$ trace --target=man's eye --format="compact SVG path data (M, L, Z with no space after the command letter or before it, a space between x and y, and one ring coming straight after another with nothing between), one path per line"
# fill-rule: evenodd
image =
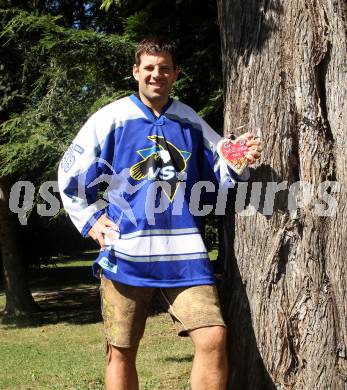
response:
M167 73L171 71L171 67L165 66L163 67L161 67L160 70L162 72Z
M159 72L162 73L168 73L172 71L172 67L168 66L161 66L163 67L159 67ZM155 68L154 66L146 66L143 68L145 71L152 72L153 72Z

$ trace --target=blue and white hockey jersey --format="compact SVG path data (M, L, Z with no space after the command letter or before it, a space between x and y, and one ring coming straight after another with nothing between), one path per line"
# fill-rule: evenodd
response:
M107 246L101 251L93 266L95 276L101 267L105 276L110 279L134 286L165 287L192 286L202 284L214 284L213 272L206 248L200 235L201 189L206 188L205 192L218 191L218 183L222 182L231 187L236 180L217 154L215 147L220 138L190 107L171 98L158 119L152 112L135 94L109 104L91 116L80 131L64 156L59 169L59 186L64 206L78 230L85 236L99 216L104 213L120 227L115 241L106 240ZM245 180L249 177L247 172L239 179Z

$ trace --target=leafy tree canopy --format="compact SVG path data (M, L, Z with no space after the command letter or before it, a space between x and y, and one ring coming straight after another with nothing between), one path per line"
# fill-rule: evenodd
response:
M0 137L2 145L0 153L0 171L2 175L16 173L30 178L35 170L44 167L44 176L40 176L42 180L52 175L58 161L72 137L88 116L106 102L128 93L132 87L129 72L132 62L133 44L127 38L112 34L107 35L90 30L67 29L58 24L59 18L48 15L37 16L21 10L9 12L13 15L5 25L0 37L2 43L1 70L4 76L1 80L0 88L8 92L2 96L1 106L2 112L8 114L8 120L2 123Z

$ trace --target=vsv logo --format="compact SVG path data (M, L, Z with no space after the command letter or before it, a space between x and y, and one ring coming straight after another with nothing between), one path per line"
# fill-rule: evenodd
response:
M165 193L171 201L173 200L179 184L179 182L185 179L187 160L192 156L190 152L180 150L173 144L165 139L163 136L154 135L146 137L155 144L152 147L136 151L143 159L130 168L130 176L135 180L141 180L145 178L149 180L159 180L167 182L170 184L170 193L168 193L164 190Z
M157 168L154 172L154 168L152 167L149 168L148 177L148 179L153 180L157 178L158 177L162 180L168 181L176 176L176 172L174 167L172 166L166 166L162 168Z

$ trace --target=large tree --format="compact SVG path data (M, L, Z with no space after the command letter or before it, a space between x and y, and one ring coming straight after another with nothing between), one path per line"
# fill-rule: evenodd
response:
M347 112L346 31L347 9L344 0L320 1L289 1L217 0L222 46L225 101L225 130L248 122L251 129L261 125L264 151L260 164L252 170L252 181L262 181L262 197L260 206L248 193L247 209L249 216L236 213L226 218L226 248L225 277L223 281L224 310L230 330L229 350L230 358L230 389L344 389L347 382L347 292L346 178ZM271 182L282 183L271 213ZM323 190L325 202L319 188L320 183L330 181ZM235 207L240 210L241 185ZM288 191L289 185L301 181ZM255 183L252 194L257 192Z
M10 186L10 179L7 177L0 177L0 221L1 225L0 234L0 255L2 259L5 285L6 301L6 305L3 311L5 315L10 315L17 316L37 310L37 307L31 294L25 273L25 269L23 265L23 255L22 251L26 249L21 244L18 234L18 221L16 215L11 212L8 206L10 194L9 192Z

